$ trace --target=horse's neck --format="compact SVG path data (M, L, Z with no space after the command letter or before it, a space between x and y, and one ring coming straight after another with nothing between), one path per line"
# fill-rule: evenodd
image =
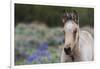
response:
M91 33L89 33L85 31L84 32L80 32L79 40L76 44L75 48L74 49L74 54L76 61L80 60L78 61L82 60L80 61L91 60L92 58L92 50L93 40L91 35L89 34Z
M74 51L73 54L74 54L75 61L80 61L81 59L82 52L81 52L81 47L80 47L80 35L79 35L79 39L77 40L76 46L74 47ZM79 33L80 34L80 33Z
M83 55L82 47L83 45L80 40L81 40L80 36L79 35L79 40L77 42L75 47L74 48L73 54L74 54L75 61L80 61L84 59L82 57ZM81 44L82 44L82 45L81 46Z

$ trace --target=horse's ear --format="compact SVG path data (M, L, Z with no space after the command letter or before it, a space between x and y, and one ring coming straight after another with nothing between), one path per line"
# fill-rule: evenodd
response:
M66 21L66 12L65 8L62 12L62 18L61 18L63 23L67 22Z
M79 21L79 15L77 11L75 10L73 10L73 13L74 17L73 17L76 22L78 23Z

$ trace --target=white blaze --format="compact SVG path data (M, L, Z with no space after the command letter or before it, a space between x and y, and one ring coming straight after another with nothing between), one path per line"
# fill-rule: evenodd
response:
M70 21L66 23L65 27L65 31L68 30L66 31L72 32L73 30L72 31L73 25L72 21Z

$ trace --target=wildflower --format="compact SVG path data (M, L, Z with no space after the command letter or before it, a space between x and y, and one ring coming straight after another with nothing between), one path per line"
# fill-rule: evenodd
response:
M44 43L40 44L39 48L37 48L37 51L30 56L29 56L27 60L28 60L29 63L35 62L36 63L45 63L46 62L45 59L46 57L47 62L49 60L50 62L51 58L51 55L49 51L48 50L48 45L45 41Z
M33 53L32 55L27 58L27 61L30 63L34 62L33 61L37 62L39 58L37 54Z
M41 43L38 49L39 50L41 51L46 50L48 49L48 45L45 41L45 43Z

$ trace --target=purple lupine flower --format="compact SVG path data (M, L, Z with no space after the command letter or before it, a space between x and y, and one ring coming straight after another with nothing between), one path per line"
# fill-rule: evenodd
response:
M45 41L44 43L41 43L38 49L39 50L41 51L46 50L48 49L48 45Z
M39 47L38 49L37 47L37 51L30 56L29 56L27 60L29 61L27 62L33 63L31 62L41 63L45 63L43 59L42 61L42 58L47 57L47 58L50 62L51 58L51 55L49 51L48 50L48 45L45 41L44 43L41 43Z
M43 57L47 57L50 62L51 58L51 55L49 51L48 50L48 45L45 41L45 43L41 44L37 51L37 53L41 58L40 59Z
M37 54L40 56L47 56L49 54L48 50L42 50L44 51L38 50L37 49Z
M24 51L20 51L19 48L15 48L15 61L22 59L20 58L26 59L29 55Z
M39 48L37 50L37 54L43 56L44 56L48 55L49 51L48 53L48 45L45 41L44 43L40 44Z
M37 54L33 53L32 55L27 58L28 62L32 63L34 61L38 61L39 58Z

